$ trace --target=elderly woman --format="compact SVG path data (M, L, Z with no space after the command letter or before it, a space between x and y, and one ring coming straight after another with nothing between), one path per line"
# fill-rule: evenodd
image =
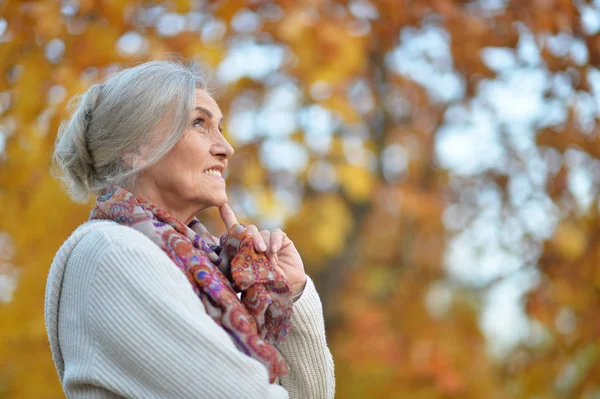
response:
M92 194L97 198L88 220L75 230L58 251L50 270L46 289L45 318L52 354L63 387L67 397L104 398L112 397L155 398L333 398L335 386L333 362L326 340L321 302L311 278L305 274L302 260L291 239L279 229L259 231L255 226L239 224L227 201L224 173L234 150L222 134L223 113L206 89L204 78L188 65L170 61L152 61L120 72L102 84L94 85L81 97L71 118L61 125L54 156L73 199L84 200ZM195 215L211 207L218 207L227 232L217 239L204 228Z

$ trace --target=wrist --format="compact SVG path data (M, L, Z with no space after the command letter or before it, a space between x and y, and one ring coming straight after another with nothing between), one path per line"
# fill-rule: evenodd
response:
M307 282L307 280L306 276L304 276L304 280L302 283L298 284L294 287L292 287L292 296L295 300L295 298L300 296L304 290L306 286Z

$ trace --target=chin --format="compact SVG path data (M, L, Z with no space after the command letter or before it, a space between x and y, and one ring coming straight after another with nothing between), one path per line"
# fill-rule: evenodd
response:
M205 203L207 208L210 207L216 207L218 208L226 204L228 200L227 195L223 195L215 196Z

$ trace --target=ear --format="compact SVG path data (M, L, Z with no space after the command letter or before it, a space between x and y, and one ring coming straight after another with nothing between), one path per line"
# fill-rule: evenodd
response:
M141 151L136 151L138 152L126 154L122 156L123 161L129 168L133 169L140 166L141 165L145 162L146 162L146 158L142 155Z

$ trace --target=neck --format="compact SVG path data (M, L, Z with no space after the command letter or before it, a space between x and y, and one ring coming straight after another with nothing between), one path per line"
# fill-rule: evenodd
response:
M186 203L179 198L172 194L171 190L161 190L155 185L147 185L143 184L136 184L135 188L131 191L135 196L145 199L162 209L181 222L187 225L191 222L194 217L200 210L197 205Z

